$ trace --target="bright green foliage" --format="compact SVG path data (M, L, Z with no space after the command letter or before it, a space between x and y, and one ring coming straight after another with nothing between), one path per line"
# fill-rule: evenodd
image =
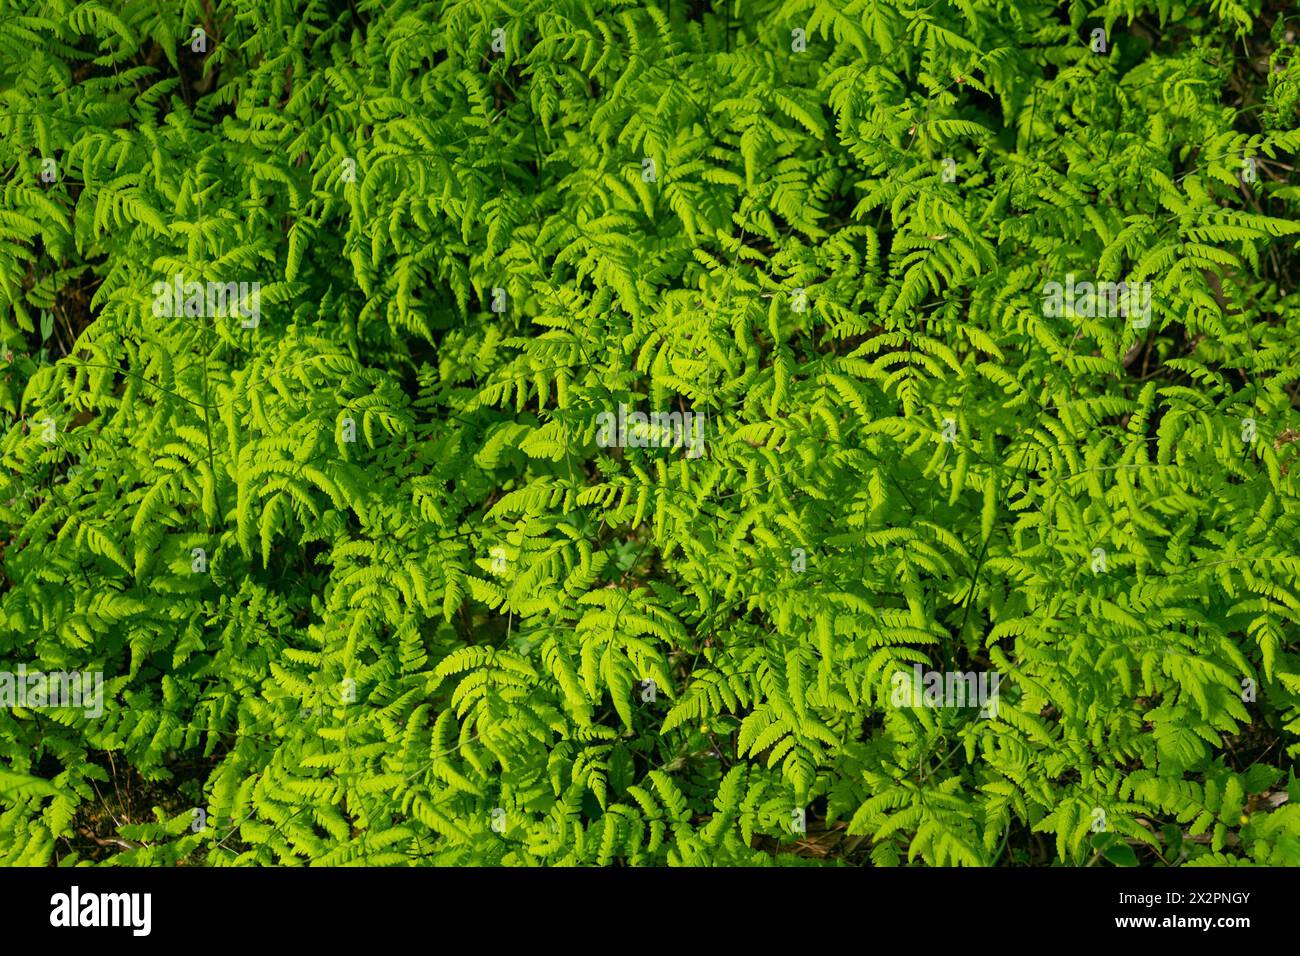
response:
M13 357L0 368L0 663L104 673L105 711L0 708L0 862L162 864L1084 864L1300 864L1300 440L1300 195L1295 184L1300 22L1281 0L1022 0L548 1L0 1L0 338ZM892 675L913 667L1001 675L997 711L893 706ZM704 451L599 445L598 416L623 406L706 415ZM1151 283L1151 321L1045 314L1042 288L1065 278ZM155 314L155 282L260 282L260 319Z

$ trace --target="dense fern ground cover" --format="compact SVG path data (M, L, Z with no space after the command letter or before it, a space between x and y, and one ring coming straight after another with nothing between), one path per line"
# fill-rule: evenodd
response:
M1299 14L1283 0L796 0L467 2L242 0L0 2L0 861L10 864L1300 865L1300 295Z

